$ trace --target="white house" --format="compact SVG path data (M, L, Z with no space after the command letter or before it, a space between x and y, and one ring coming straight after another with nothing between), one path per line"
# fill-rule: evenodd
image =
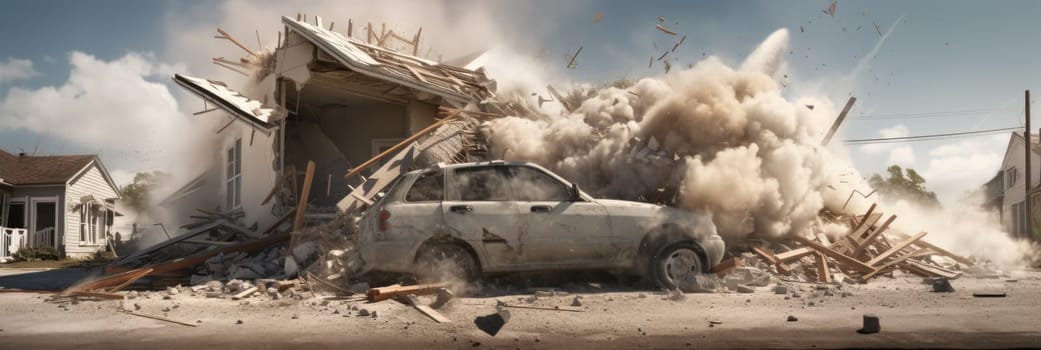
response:
M1025 202L1026 195L1024 138L1022 132L1015 132L1011 135L1000 170L997 176L987 183L987 201L996 203L1000 196L1000 208L1001 218L1006 228L1013 236L1027 237L1026 207ZM1033 200L1033 230L1035 239L1041 232L1041 198L1039 198L1039 184L1041 184L1041 152L1038 135L1031 136L1031 180L1030 189ZM999 186L1001 191L996 191Z
M0 150L0 235L3 239L0 249L0 259L5 259L22 246L34 247L51 246L67 257L86 257L106 247L114 214L114 203L119 197L118 188L101 162L96 155L31 156L23 153L16 155Z

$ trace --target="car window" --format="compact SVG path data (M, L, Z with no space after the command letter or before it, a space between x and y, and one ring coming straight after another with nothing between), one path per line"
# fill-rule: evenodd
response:
M463 168L455 170L455 179L458 185L461 201L502 201L509 200L505 169L501 167L474 167L472 168Z
M512 176L510 182L513 189L513 200L522 201L567 201L570 197L570 192L567 186L556 179L541 171L529 167L519 166L512 168Z
M421 174L406 195L405 200L409 202L440 201L444 200L444 178L441 170Z

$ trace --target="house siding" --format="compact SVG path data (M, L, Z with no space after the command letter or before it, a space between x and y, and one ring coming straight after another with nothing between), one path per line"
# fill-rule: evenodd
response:
M62 207L64 212L66 232L65 236L66 255L70 257L81 257L88 256L106 246L107 238L102 231L97 240L94 244L81 243L80 238L80 218L79 211L74 209L83 196L91 195L99 201L118 198L117 190L111 186L102 173L96 163L91 163L85 171L71 180L68 186L67 199Z
M1015 168L1018 175L1014 182L1003 181L1004 193L1001 211L1002 215L1002 222L1007 231L1016 237L1017 233L1014 230L1014 224L1013 205L1024 202L1025 196L1025 163L1023 138L1020 136L1012 136L1003 161L1000 176L1007 176L1006 170ZM1032 170L1031 183L1031 187L1035 187L1041 184L1041 157L1034 151L1031 157L1031 166ZM1037 217L1040 208L1034 208L1034 216Z
M219 190L219 202L223 211L231 211L239 208L227 208L225 204L227 171L226 163L227 151L234 143L237 138L241 139L242 150L240 207L246 215L242 220L245 225L250 226L255 223L260 227L265 227L273 223L276 218L271 212L272 201L266 205L260 205L268 191L273 187L277 177L275 168L277 167L274 150L277 131L267 135L258 132L254 134L252 128L245 123L236 122L226 130L220 142L218 167L219 171L215 172L217 182L216 186Z

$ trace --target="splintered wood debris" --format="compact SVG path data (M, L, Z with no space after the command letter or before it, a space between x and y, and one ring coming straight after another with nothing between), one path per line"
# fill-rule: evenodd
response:
M848 224L848 232L833 241L821 232L810 237L800 234L794 234L787 238L800 245L788 251L772 251L765 246L752 246L751 250L783 275L789 275L798 270L812 274L816 282L831 283L835 269L851 278L863 281L900 269L925 277L957 278L963 273L959 270L974 265L973 260L957 255L925 241L926 231L911 236L888 229L897 216L891 215L883 221L884 214L875 211L877 206L873 205L862 215L844 215L822 210L821 216L822 222Z
M671 35L677 35L677 33L667 28L660 24L657 24L655 27L664 33Z

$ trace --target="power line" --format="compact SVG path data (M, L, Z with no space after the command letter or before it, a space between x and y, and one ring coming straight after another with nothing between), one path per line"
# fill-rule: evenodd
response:
M884 138L860 139L848 140L843 141L844 144L860 144L883 143L908 142L924 141L949 138L973 136L1001 133L1009 131L1014 131L1021 130L1021 127L1012 127L1008 128L992 129L986 130L938 134L913 136Z

